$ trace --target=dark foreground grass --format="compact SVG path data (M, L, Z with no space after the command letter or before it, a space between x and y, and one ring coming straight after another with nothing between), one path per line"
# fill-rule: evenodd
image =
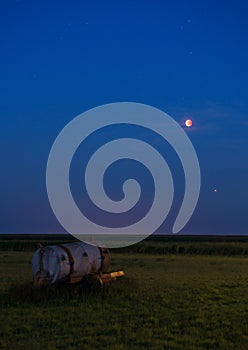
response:
M0 349L104 349L187 349L231 349L240 350L248 348L248 257L157 255L149 255L130 253L112 253L112 270L123 268L126 274L124 278L102 289L83 290L80 286L56 286L43 290L34 290L31 281L31 252L2 251L0 257Z

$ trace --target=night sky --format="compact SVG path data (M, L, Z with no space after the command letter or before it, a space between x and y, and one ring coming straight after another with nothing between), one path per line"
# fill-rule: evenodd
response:
M193 127L185 129L196 150L201 167L202 183L199 201L193 216L181 233L216 234L248 234L248 24L247 20L248 4L244 1L83 1L0 1L0 61L1 65L0 94L1 142L0 233L37 233L64 232L50 208L46 190L46 164L50 149L58 133L72 118L89 109L107 103L124 101L144 103L163 110L181 124L188 118L193 119ZM72 184L72 192L80 203L80 186L81 172L80 154L86 154L80 149L74 160L72 177L78 184ZM149 189L143 196L144 203L138 207L145 211L151 200ZM179 190L173 207L175 211L182 197ZM169 232L169 224L161 227L158 232ZM142 181L150 182L149 174L145 174ZM131 167L122 165L130 174ZM118 188L112 197L118 196ZM173 221L173 212L168 219ZM116 175L123 173L118 169Z

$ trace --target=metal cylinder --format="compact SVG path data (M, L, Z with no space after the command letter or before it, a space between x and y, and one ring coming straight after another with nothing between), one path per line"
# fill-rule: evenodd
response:
M47 284L52 284L58 282L74 282L79 281L84 277L88 275L95 275L101 272L106 273L110 265L110 254L108 249L96 246L83 242L76 242L67 244L48 246L43 246L36 250L32 258L32 271L35 283L39 286Z

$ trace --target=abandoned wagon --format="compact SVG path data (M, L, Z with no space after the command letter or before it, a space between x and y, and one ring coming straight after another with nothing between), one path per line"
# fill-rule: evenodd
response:
M123 271L120 271L109 273L107 271L110 265L110 251L106 248L100 247L84 242L76 242L61 245L43 246L41 245L35 252L32 259L32 270L34 281L37 286L42 286L59 282L75 283L80 281L87 276L98 276L100 283L116 279L116 277L124 275Z

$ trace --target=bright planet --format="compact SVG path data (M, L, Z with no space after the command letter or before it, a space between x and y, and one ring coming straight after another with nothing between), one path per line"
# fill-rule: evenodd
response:
M185 122L185 124L187 127L191 127L193 123L191 119L187 119Z

